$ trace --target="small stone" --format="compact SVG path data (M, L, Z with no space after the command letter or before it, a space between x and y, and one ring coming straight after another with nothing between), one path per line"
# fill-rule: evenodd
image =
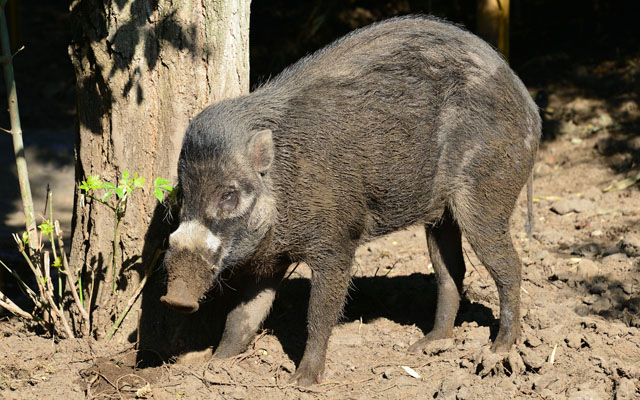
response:
M545 357L543 356L537 351L528 348L524 348L521 355L525 366L534 371L541 369L545 363Z
M382 376L385 379L391 379L399 375L399 371L392 367L389 367L383 371Z
M470 388L467 386L462 386L458 391L456 395L456 400L465 400L474 398Z
M583 199L565 199L554 203L550 209L560 215L564 215L569 213L574 212L578 213L585 212L593 208L593 202L589 200Z
M539 346L543 343L542 342L538 337L534 336L531 336L527 338L525 342L528 346L534 348Z
M628 400L637 399L636 395L637 391L636 386L632 380L628 378L622 378L616 383L615 400Z
M600 200L602 196L602 192L599 188L595 187L592 186L584 191L583 194L583 198L594 201L596 201Z
M630 258L624 253L615 253L604 257L600 261L602 266L601 267L603 271L613 271L630 263Z
M583 338L582 334L576 332L572 332L567 335L567 337L565 341L570 348L577 349L581 348L582 344L582 340Z
M570 392L567 398L569 400L602 400L606 398L601 392L593 389L586 388L584 389Z
M503 379L498 385L498 387L502 388L510 398L513 396L517 390L517 386L512 382L506 379Z
M620 249L629 257L640 257L640 235L633 233L627 233L622 239L619 244Z
M597 275L600 271L599 266L593 261L589 259L582 259L577 266L577 273L580 277L584 278L588 278Z
M624 293L628 295L631 295L634 291L634 283L635 282L629 280L621 282L620 286Z
M463 368L472 369L474 365L472 361L466 358L462 358L464 359L461 359L459 364L461 368Z
M514 376L520 375L522 373L526 370L525 364L523 360L521 355L515 350L510 351L507 359L509 363L511 370L511 374Z
M546 163L540 163L535 167L534 171L535 177L542 177L550 174L553 172L554 168Z
M555 374L546 373L548 374L541 374L533 377L533 384L532 388L535 392L540 393L546 389L551 390L556 384L557 386L558 378Z
M392 347L393 347L394 350L402 351L407 349L409 346L409 344L404 341L400 341L400 340L394 343Z
M536 259L541 261L549 258L550 257L550 253L546 250L542 250L538 252L537 252L535 256Z
M540 391L540 394L541 398L546 399L552 399L561 398L552 391L548 389L544 389Z

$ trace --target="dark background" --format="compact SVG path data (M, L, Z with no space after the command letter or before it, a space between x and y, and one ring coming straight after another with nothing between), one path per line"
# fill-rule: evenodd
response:
M621 93L636 92L635 98L640 103L640 30L638 21L640 1L580 0L511 0L511 65L535 95L543 110L547 98L555 89L571 87L577 95L602 98L614 107ZM75 118L75 78L67 49L71 40L69 0L11 0L7 10L13 42L25 48L14 58L14 64L22 123L37 216L41 216L47 183L62 183L66 197L56 194L57 204L63 204L63 229L69 230L73 191L73 149ZM253 0L252 5L250 41L251 83L252 88L276 74L292 62L356 28L394 16L415 13L434 15L462 25L474 32L476 24L476 0L349 0L345 1ZM10 135L0 132L0 258L7 262L20 261L10 237L10 233L23 230L19 192ZM0 127L10 128L4 85L0 85L0 101L4 106L0 116ZM546 123L543 137L548 141L556 137L555 125Z
M623 62L640 51L640 30L638 18L640 14L640 2L615 0L511 0L511 65L528 87L571 78L578 66L598 63L604 60L616 60ZM250 51L252 88L279 72L289 64L352 30L393 16L417 13L434 15L462 25L474 32L476 23L476 1L470 0L321 0L302 1L296 0L253 0L251 8ZM74 127L75 110L74 75L67 51L71 38L68 0L18 0L17 18L18 26L13 29L14 41L26 47L14 60L22 121L24 128L70 130ZM8 113L0 114L0 126L8 128ZM0 157L6 157L3 140ZM2 102L6 105L3 86Z

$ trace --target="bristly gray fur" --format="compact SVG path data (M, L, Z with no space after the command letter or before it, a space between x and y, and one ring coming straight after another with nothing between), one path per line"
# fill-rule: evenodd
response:
M531 173L541 131L539 112L525 87L494 48L461 28L430 18L415 16L390 19L358 30L294 64L250 94L214 104L195 117L187 130L179 163L179 177L183 192L182 221L200 220L220 241L220 254L212 256L210 261L224 270L244 271L263 284L248 295L267 299L291 262L305 261L313 272L308 320L309 336L305 353L294 379L301 383L317 382L322 374L328 337L344 303L355 250L362 242L418 223L425 226L432 261L438 277L438 303L433 331L411 348L417 352L430 340L450 336L461 295L464 266L460 237L463 233L497 284L501 308L500 329L493 348L507 350L519 335L520 262L512 244L508 225L517 197ZM169 258L175 265L167 265L169 280L202 277L205 265L181 265L178 260L198 260L186 254ZM247 343L231 343L233 336L249 337L230 321L232 335L223 335L219 355L229 355ZM225 214L220 198L232 198L229 192L240 197L239 204L249 205L240 212ZM210 273L209 288L219 276ZM241 307L229 315L245 315ZM260 141L251 140L259 131L263 136ZM202 293L192 293L191 299L202 298ZM261 312L268 312L268 304L261 304ZM183 310L188 300L178 299Z

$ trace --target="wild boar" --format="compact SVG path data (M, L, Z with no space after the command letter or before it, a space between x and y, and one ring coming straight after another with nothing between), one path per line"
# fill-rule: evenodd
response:
M192 120L185 135L177 172L183 196L179 228L171 234L165 261L168 280L164 303L180 311L194 312L208 292L219 286L222 272L247 274L244 300L229 312L223 336L213 356L228 357L243 351L269 312L278 285L291 262L306 262L312 272L308 317L308 336L304 355L292 379L299 384L317 383L323 374L329 336L342 311L349 284L355 250L362 242L417 224L425 226L429 253L437 278L438 293L434 329L409 349L420 352L429 341L451 336L460 300L465 268L460 238L463 233L497 285L500 303L500 327L492 349L507 351L519 336L521 263L510 238L509 221L517 198L531 172L541 133L540 115L525 86L496 51L479 38L461 28L432 18L413 16L390 19L353 32L297 62L248 95L212 104Z

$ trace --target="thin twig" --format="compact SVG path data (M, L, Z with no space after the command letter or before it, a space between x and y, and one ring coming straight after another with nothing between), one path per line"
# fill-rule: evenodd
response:
M110 340L115 333L137 299L144 287L149 277L155 268L160 255L162 254L162 250L158 250L155 255L150 265L146 270L143 278L127 303L126 308L122 311L120 315L112 327L110 332L106 337L107 340Z
M10 299L2 292L0 290L0 306L6 309L14 314L22 317L26 319L33 320L33 316L23 310Z
M23 245L21 240L17 234L13 234L14 239L18 246L19 252L22 254L35 277L37 282L40 295L41 298L44 297L44 293L46 291L43 285L43 276L40 270L35 267L30 257L26 254L24 245Z
M20 277L14 270L8 267L5 263L0 260L0 264L8 271L11 273L18 282L23 293L25 293L33 302L36 306L39 303L37 299L37 295L33 291Z
M81 286L77 289L75 283L76 279L69 268L67 258L64 249L63 236L63 232L61 231L59 221L55 220L54 224L55 234L58 240L58 244L62 258L62 262L63 266L60 270L66 277L68 285L73 297L75 303L85 323L84 335L88 334L89 320L88 312L84 309L81 298L79 298L77 290L82 290Z
M69 326L65 316L63 312L56 304L53 297L54 292L53 287L49 279L47 279L47 286L49 290L45 290L45 295L50 307L53 311L56 316L60 321L63 325L64 331L68 339L69 338L73 338L75 337ZM49 269L49 259L48 252L44 251L44 263L45 271Z
M82 195L89 198L90 198L98 202L103 204L115 212L116 211L116 207L103 200L96 197L92 195L86 193Z
M47 200L49 208L49 214L50 218L48 219L49 224L53 224L53 196L51 191L49 185L47 185ZM56 242L54 239L54 233L53 228L49 234L50 245L53 253L54 265L58 264L58 257L56 247ZM59 301L62 302L63 292L62 276L61 275L62 269L58 266L58 293Z
M116 291L116 281L118 265L118 258L117 249L119 244L120 236L120 227L122 219L124 216L124 212L121 216L117 210L115 213L113 244L112 257L112 295L114 295Z

